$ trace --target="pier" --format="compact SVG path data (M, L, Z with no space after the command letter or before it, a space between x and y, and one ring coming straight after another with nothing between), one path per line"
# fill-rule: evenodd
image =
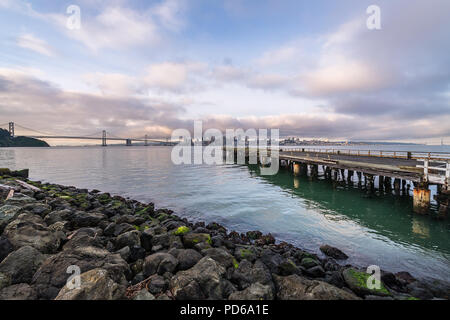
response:
M280 149L279 156L280 166L290 169L296 175L309 174L313 177L317 176L320 165L326 178L337 180L338 179L352 181L356 179L364 183L368 190L373 191L375 187L375 182L377 177L379 189L393 190L397 192L410 188L409 181L413 184L413 196L414 212L423 214L427 213L431 198L430 185L437 185L438 193L436 197L440 207L439 212L445 216L449 210L450 191L449 187L450 179L450 153L391 151L320 149L301 148L285 150Z
M318 178L320 169L326 179L337 181L357 181L365 186L369 192L373 192L376 188L380 190L393 191L398 195L402 191L409 191L412 187L414 212L420 214L428 213L431 200L431 192L429 187L436 184L438 192L435 198L439 205L439 216L446 216L450 211L450 153L428 152L390 151L328 149L299 148L297 149L279 149L279 160L280 167L289 170L296 176L308 175L313 178ZM235 156L240 152L244 152L243 148L234 148ZM258 162L267 164L267 159L260 159L258 154ZM249 159L249 149L245 148L245 158Z

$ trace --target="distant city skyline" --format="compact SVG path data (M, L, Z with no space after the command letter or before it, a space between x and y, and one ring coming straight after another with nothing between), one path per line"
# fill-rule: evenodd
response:
M192 129L194 120L202 120L205 128L279 128L281 137L296 136L306 139L328 139L332 141L391 141L436 144L450 144L450 4L448 0L416 1L398 0L362 1L234 0L212 1L205 0L113 1L100 0L50 1L0 0L0 123L13 121L29 127L48 132L87 134L104 129L122 136L140 136L147 134L156 137L170 136L172 131L179 128ZM365 10L371 5L377 5L381 11L381 30L369 30L365 24L369 16ZM80 29L69 28L68 21L74 14L67 8L72 5L80 9Z

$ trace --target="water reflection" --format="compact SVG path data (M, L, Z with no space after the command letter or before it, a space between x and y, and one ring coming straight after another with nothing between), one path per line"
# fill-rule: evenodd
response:
M450 227L449 219L441 221L435 220L428 216L422 216L412 213L412 198L405 193L398 195L379 193L368 194L364 189L356 187L352 184L345 184L328 181L323 179L313 180L309 177L295 177L286 170L281 170L277 176L259 176L259 169L255 166L249 166L251 176L282 188L287 193L305 200L306 206L323 214L327 220L350 220L367 229L372 233L385 237L394 242L434 249L450 253L449 231Z

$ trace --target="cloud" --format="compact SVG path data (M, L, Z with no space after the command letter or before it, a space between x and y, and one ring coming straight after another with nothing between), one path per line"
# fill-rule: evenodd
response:
M54 56L54 54L53 50L49 44L45 41L39 38L38 38L32 34L26 33L28 34L23 34L18 37L17 41L17 45L20 47L34 51L40 54L45 55L50 57Z
M181 128L192 130L194 118L186 117L186 106L194 102L174 102L159 98L151 98L124 96L107 96L66 91L49 82L30 76L25 72L9 69L0 69L0 113L6 121L13 120L22 125L46 132L65 134L88 134L104 129L118 136L138 137L148 134L154 137L168 137L174 129ZM396 119L379 114L369 118L364 114L314 113L299 112L264 116L235 117L211 113L202 117L204 129L215 128L225 131L225 129L250 128L261 129L265 128L280 129L282 135L296 135L306 137L320 137L350 139L407 139L450 136L450 129L447 124L450 120L450 114L436 114L432 117L411 119L403 118Z

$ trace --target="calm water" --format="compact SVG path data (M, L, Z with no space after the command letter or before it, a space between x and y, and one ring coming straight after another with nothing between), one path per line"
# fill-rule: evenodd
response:
M450 268L450 219L440 221L412 214L412 200L409 196L379 195L369 196L362 190L352 186L335 186L329 181L310 181L307 177L295 178L285 170L274 176L260 176L257 168L245 166L174 166L170 159L171 147L90 147L86 148L56 148L44 149L22 148L0 149L0 166L16 169L29 168L32 179L99 190L127 196L145 202L154 202L157 206L173 209L178 214L194 220L215 221L237 231L259 230L273 233L276 237L317 253L320 245L326 243L340 248L350 256L349 263L365 267L373 263L393 272L407 270L417 277L429 276L449 280ZM434 151L450 151L438 145ZM372 149L388 149L384 146Z

